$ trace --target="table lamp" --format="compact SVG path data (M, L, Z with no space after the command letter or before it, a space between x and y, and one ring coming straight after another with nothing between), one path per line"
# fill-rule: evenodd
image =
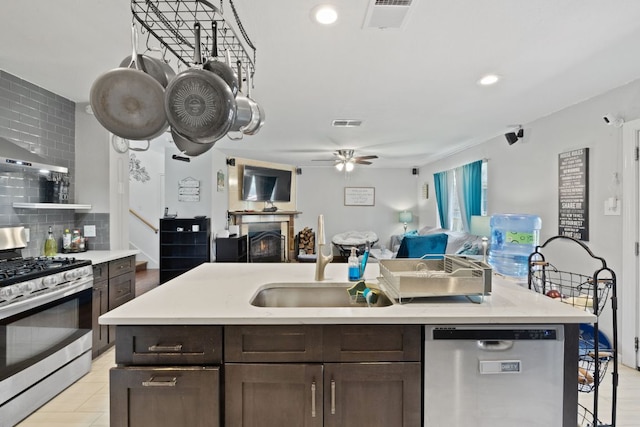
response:
M404 229L405 234L406 232L408 223L412 222L412 213L407 211L403 211L399 213L399 222L403 223Z

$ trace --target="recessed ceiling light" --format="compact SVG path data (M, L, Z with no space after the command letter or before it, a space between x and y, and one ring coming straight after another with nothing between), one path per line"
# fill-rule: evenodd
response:
M485 86L492 85L496 83L500 80L500 76L499 76L495 74L489 74L484 76L478 81L479 86L480 85Z
M320 5L313 8L312 13L312 18L317 22L324 25L330 25L336 22L338 17L337 11L334 6L330 5Z

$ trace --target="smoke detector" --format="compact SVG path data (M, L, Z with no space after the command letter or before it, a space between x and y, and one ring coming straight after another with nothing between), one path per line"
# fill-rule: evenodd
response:
M369 6L367 12L364 23L363 28L375 28L382 29L393 28L397 29L402 27L406 23L408 14L412 5L415 0L370 0Z

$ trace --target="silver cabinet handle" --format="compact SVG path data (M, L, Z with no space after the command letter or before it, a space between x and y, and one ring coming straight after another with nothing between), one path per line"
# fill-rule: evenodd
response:
M312 392L311 400L311 415L314 419L316 416L316 385L315 381L313 381L311 387L311 394Z
M153 345L148 347L148 351L155 352L178 352L182 350L182 344L179 344L175 345Z
M175 387L177 384L177 378L173 376L170 380L166 381L156 381L154 377L152 377L148 380L142 382L142 386L145 387Z
M331 380L331 386L330 384L331 392L331 408L330 410L332 415L335 415L336 411L336 387L335 380Z

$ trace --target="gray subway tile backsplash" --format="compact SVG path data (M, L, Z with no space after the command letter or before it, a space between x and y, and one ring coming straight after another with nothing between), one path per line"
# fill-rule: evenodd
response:
M34 148L37 153L54 163L68 168L71 182L69 193L74 195L75 153L75 103L36 85L4 71L0 69L0 135L26 148ZM59 239L66 228L83 230L83 225L96 225L97 237L88 239L89 249L109 250L109 213L77 213L72 210L54 209L31 209L13 208L12 203L17 202L35 203L40 201L40 186L38 173L28 171L10 171L0 170L0 227L23 225L30 229L30 243L22 252L23 256L40 256L49 225L53 228L54 235Z

